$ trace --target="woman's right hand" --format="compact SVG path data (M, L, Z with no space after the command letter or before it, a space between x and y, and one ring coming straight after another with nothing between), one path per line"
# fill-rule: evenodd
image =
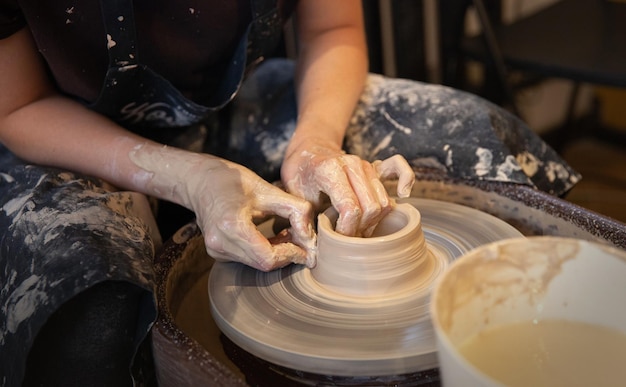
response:
M203 234L208 254L217 260L236 261L264 271L272 270L294 262L313 267L316 262L316 238L313 226L313 209L310 203L294 196L267 182L245 167L210 155L193 153L172 148L143 144L133 149L129 157L141 170L137 177L158 197L178 203L194 211ZM269 215L274 215L289 220L291 226L281 238L279 243L272 243L255 227L254 220L263 218Z

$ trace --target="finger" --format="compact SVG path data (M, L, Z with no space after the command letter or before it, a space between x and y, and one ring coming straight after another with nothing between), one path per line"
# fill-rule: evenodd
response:
M252 221L252 212L249 207L244 206L236 210L224 214L219 221L206 221L199 224L203 233L206 250L209 255L218 260L239 262L259 270L268 271L276 266L272 245ZM201 216L197 219L208 219L210 218Z
M357 230L354 235L361 236L361 231L369 227L371 223L376 221L381 211L381 204L378 199L378 195L372 185L372 181L376 181L377 177L370 163L366 162L355 156L347 157L345 168L344 167L352 188L359 201L359 206L361 209L361 216L357 225Z
M203 230L205 245L207 253L216 260L240 262L256 269L267 271L271 267L272 255L272 248L269 242L257 229L251 222L228 222L219 228L209 227L208 230Z
M261 189L257 193L255 201L255 205L258 211L274 214L284 219L288 219L291 226L289 230L292 242L300 247L306 256L305 263L310 267L315 266L317 254L317 245L315 232L313 226L313 209L311 204L305 200L301 199L270 185ZM302 263L302 259L298 258L298 263Z
M278 258L282 258L285 261L300 264L307 264L307 252L297 245L293 243L292 234L288 229L283 229L280 233L268 239L274 251L274 255Z
M316 171L315 180L322 192L326 193L329 197L333 206L339 214L335 227L335 231L344 235L355 235L361 218L362 212L359 201L349 180L345 166L345 161L342 158L321 164Z
M268 238L268 242L269 241L271 245L276 245L280 243L285 243L290 242L292 241L292 237L290 233L287 229L282 229L281 231L277 233L273 236Z
M360 224L359 224L358 235L366 237L370 236L371 232L378 223L391 209L393 203L389 197L373 166L368 162L361 160L366 181L369 183L369 189L372 195L371 201L366 203L361 203L363 213Z
M305 249L291 242L292 238L285 229L285 233L280 235L275 238L266 239L260 232L253 232L248 246L246 258L250 258L242 263L250 262L248 265L265 272L281 268L291 263L302 264L307 264L308 255Z
M391 178L398 178L397 191L397 195L400 197L409 197L415 181L415 173L410 166L404 157L400 155L395 155L382 161L378 161L374 162L374 166L381 180L385 180Z
M308 255L306 251L296 244L292 243L292 236L288 230L283 230L281 233L269 239L274 253L275 260L274 262L275 268L282 267L290 263L303 264L307 264Z
M370 164L368 175L369 178L374 191L377 197L379 202L383 208L388 206L391 204L392 200L389 195L376 170L372 164Z
M253 211L265 214L277 215L282 218L291 220L294 217L301 220L300 224L312 223L313 217L312 205L305 200L295 196L268 184L268 185L259 186L255 191L254 207ZM305 231L309 228L305 226L298 231Z
M363 237L367 238L371 237L374 233L378 224L375 224L371 226L363 231L362 236L363 234Z
M250 230L251 232L249 241L244 249L245 254L240 262L247 264L252 267L262 271L269 271L286 266L292 262L306 264L306 252L298 246L289 242L281 242L274 245L257 230L255 231Z

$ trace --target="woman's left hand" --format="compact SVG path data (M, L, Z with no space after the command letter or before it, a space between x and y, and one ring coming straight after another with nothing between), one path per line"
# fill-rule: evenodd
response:
M414 172L405 159L398 154L383 161L368 162L354 155L348 155L331 142L325 143L317 139L315 143L304 141L287 155L281 170L282 180L290 193L308 200L319 209L324 194L328 195L332 204L339 213L335 231L348 236L370 236L378 223L395 206L395 201L389 196L381 180L398 177L397 194L401 198L409 196L415 180Z

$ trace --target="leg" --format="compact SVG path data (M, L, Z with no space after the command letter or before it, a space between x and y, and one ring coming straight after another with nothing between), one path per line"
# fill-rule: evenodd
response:
M152 294L153 276L151 262L158 239L145 197L127 192L116 192L101 181L49 168L25 165L0 146L0 203L2 207L0 214L0 306L6 319L0 321L0 374L6 375L7 385L20 385L25 374L30 375L26 382L37 382L30 377L45 376L39 359L52 358L66 367L56 375L64 378L63 386L75 382L74 358L91 359L94 366L114 365L112 354L127 360L132 357L127 336L132 337L132 352L146 336L156 313ZM105 340L110 346L107 351L91 351L96 339ZM121 377L130 378L128 363ZM109 319L106 325L94 325L101 319ZM119 286L106 285L113 281L127 284ZM62 336L73 340L59 340ZM121 297L122 290L127 296Z
M52 314L38 334L28 356L23 386L121 386L132 386L129 370L135 351L135 331L129 328L137 326L137 312L145 295L144 290L128 282L106 281L95 285L77 295L64 304Z
M346 134L344 146L347 152L371 161L401 154L415 167L437 168L452 178L491 180L530 185L553 194L562 195L580 180L580 175L569 167L556 153L519 119L501 108L477 96L451 88L401 79L393 79L371 74ZM231 136L225 157L246 165L270 181L280 179L280 168L286 147L295 128L297 113L293 80L293 62L285 60L274 60L262 65L244 85L234 103L231 124Z
M400 79L391 79L376 75L370 75L367 85L356 110L346 136L346 150L368 160L383 159L396 154L404 155L412 165L438 168L449 176L464 179L485 179L531 185L550 193L561 195L570 189L581 177L519 119L501 108L474 95L447 87Z

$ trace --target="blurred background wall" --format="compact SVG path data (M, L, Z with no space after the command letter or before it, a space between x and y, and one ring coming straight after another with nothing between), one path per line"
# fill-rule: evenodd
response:
M437 0L363 0L369 41L371 70L378 73L436 83L442 82L439 44L440 40L438 18ZM571 82L557 79L551 79L526 90L517 96L519 105L525 120L533 129L540 133L545 132L561 122L566 112L569 95L573 86ZM542 9L559 0L502 0L500 4L503 23L508 23ZM609 104L615 105L618 99L624 99L624 95L615 90L598 89L584 84L579 98L577 110L579 115L584 115L591 109L595 98L609 99ZM484 81L484 75L481 63L466 63L466 72L469 81L477 84ZM481 30L474 11L469 9L466 29L468 34L477 34ZM618 109L612 108L611 121L621 122L622 118L615 116Z
M434 83L442 83L441 39L440 16L439 0L363 0L370 58L370 70L376 73ZM626 223L626 142L600 141L592 137L582 137L558 150L566 160L583 175L583 180L564 199ZM573 82L562 79L545 79L514 94L521 116L536 133L547 138L566 121L569 100L573 87ZM589 133L593 132L595 126L607 126L626 139L626 90L583 83L580 88L574 111L575 118L588 127L584 128ZM509 23L537 12L560 0L485 0L501 18L503 23ZM466 82L463 88L473 92L486 82L487 75L483 64L469 61L462 66ZM469 35L478 34L480 29L475 12L471 8L466 17L465 32ZM572 127L572 131L580 131L579 127ZM601 0L606 1L626 1L622 0Z

